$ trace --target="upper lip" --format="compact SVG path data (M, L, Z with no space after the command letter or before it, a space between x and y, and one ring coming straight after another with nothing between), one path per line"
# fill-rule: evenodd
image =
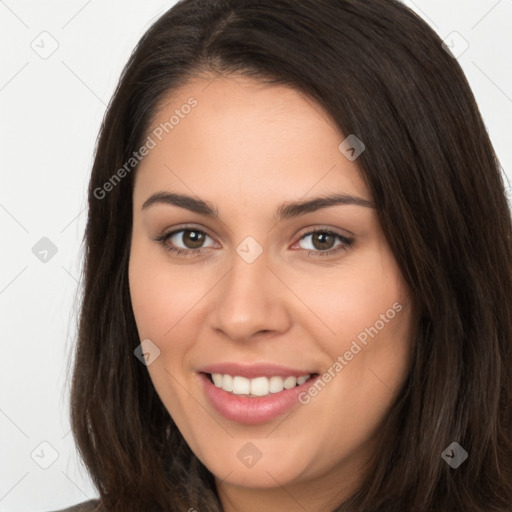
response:
M272 363L243 364L231 362L224 362L222 363L212 364L201 368L198 372L213 374L213 373L226 374L233 376L239 376L247 378L266 377L279 376L283 377L294 376L296 377L314 374L314 371L294 368L277 365Z

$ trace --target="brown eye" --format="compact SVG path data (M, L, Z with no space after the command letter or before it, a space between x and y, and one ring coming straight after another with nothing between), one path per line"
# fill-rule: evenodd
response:
M204 245L207 238L212 238L203 231L191 228L184 228L167 233L154 239L158 242L167 250L178 255L197 255L203 252L204 249L214 246L211 242L209 246Z
M184 244L187 248L195 249L199 248L203 244L205 239L205 235L203 232L194 230L182 230L181 233L183 233L181 239Z
M307 233L300 238L300 242L310 238L309 247L301 247L306 250L309 250L308 255L314 257L319 256L330 255L339 251L349 249L353 243L353 239L350 239L338 233L325 229L316 229L308 233ZM336 244L337 238L340 242Z
M335 235L319 232L312 235L312 242L314 247L319 250L327 250L332 248L335 241L336 237Z

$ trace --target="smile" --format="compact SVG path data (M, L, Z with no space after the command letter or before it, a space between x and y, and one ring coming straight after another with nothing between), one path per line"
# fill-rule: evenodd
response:
M287 413L293 408L300 405L298 396L307 390L319 377L319 373L283 367L271 364L245 365L226 363L203 368L198 373L205 397L215 411L226 419L238 423L253 425L271 421Z
M263 376L251 379L240 376L233 376L228 374L214 373L210 375L211 380L216 387L223 390L236 395L244 395L250 397L261 397L269 395L271 393L279 393L285 390L291 389L301 385L311 378L311 374L304 375L299 377L291 376L284 377L280 376L275 376L267 377Z

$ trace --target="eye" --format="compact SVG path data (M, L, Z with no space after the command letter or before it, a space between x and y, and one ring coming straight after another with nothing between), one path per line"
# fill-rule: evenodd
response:
M303 235L300 239L300 242L309 238L309 247L305 247L305 249L309 250L308 255L309 256L313 255L313 257L331 255L340 251L349 249L353 244L354 240L334 231L324 228L317 228ZM341 243L334 245L337 238Z
M207 238L212 238L203 231L195 228L183 228L181 229L172 231L154 239L158 242L168 251L180 255L187 256L196 255L202 253L202 250L206 248L203 244ZM185 244L184 248L177 246L178 243Z
M203 250L216 245L214 244L207 246L203 245L207 239L212 240L210 236L202 230L191 227L189 228L183 228L166 233L154 239L163 246L165 250L180 256L194 256L202 254ZM327 256L348 249L352 246L354 240L332 230L320 227L308 232L301 236L300 240L295 245L305 240L309 239L309 247L302 248L308 251L308 256L317 257ZM185 247L179 247L180 242ZM335 245L337 239L339 243Z

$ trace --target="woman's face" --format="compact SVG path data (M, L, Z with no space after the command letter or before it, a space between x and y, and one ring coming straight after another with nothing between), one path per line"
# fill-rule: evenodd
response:
M344 138L320 107L289 87L261 85L249 79L234 76L210 81L195 79L171 95L157 114L146 139L148 151L137 171L134 192L133 228L129 272L131 298L140 339L147 355L147 368L157 393L193 451L215 476L221 497L226 504L246 501L243 510L262 509L265 501L314 511L320 500L337 499L357 485L364 463L372 452L382 419L394 401L409 371L411 354L412 308L406 284L381 230L370 194L359 174L356 158L362 147L338 149ZM340 198L329 205L315 200L329 196Z

